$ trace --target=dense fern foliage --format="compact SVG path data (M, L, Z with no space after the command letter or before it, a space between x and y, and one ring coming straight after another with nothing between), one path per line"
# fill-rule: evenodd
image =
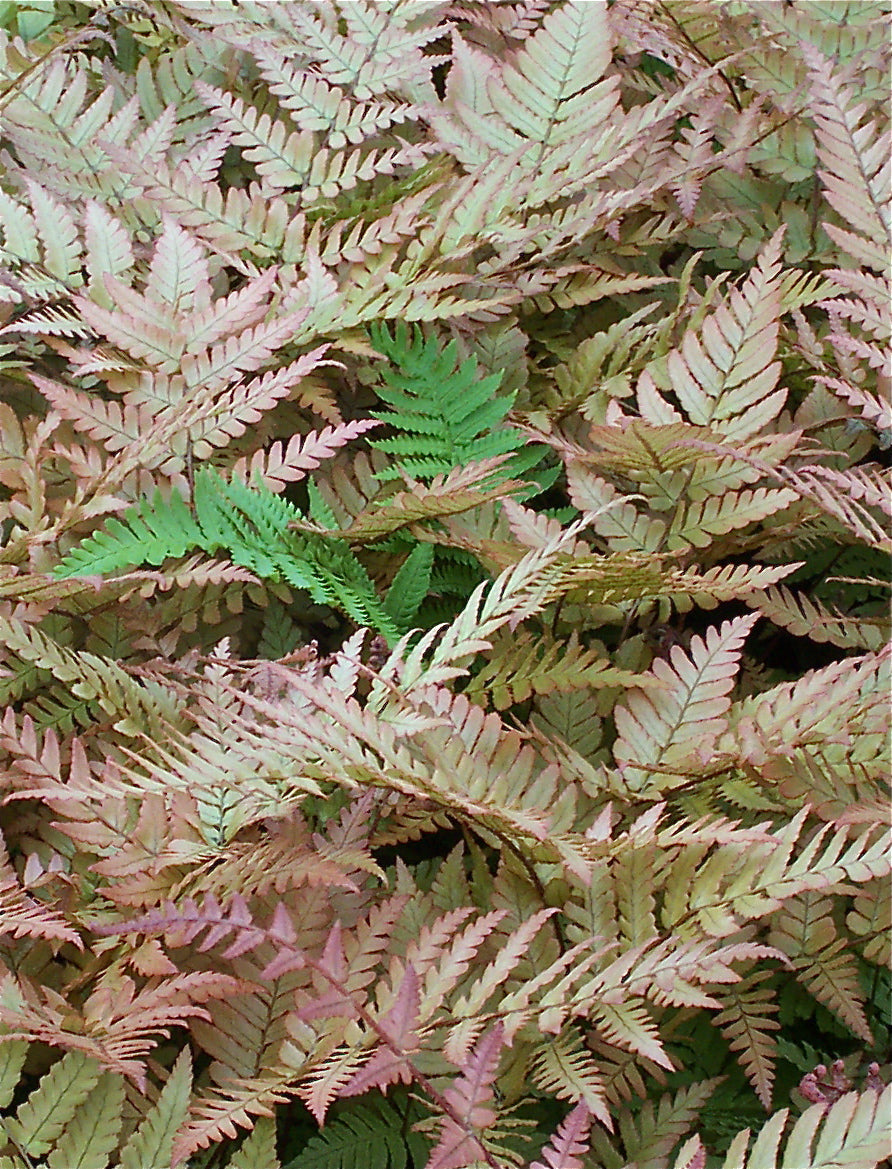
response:
M242 0L21 0L0 11L0 1169L820 1169L873 1169L892 1155L889 786L890 329L889 4L884 0L296 0L273 4Z

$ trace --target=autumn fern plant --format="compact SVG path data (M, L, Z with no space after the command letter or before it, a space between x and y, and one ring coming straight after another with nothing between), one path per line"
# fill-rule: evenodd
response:
M890 328L889 3L883 2L339 0L300 3L23 0L0 14L0 1169L791 1169L874 1169L890 1157L889 571Z

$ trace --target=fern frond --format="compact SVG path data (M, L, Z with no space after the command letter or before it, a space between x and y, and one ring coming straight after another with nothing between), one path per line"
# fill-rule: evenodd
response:
M372 440L371 445L398 458L399 463L378 473L382 481L399 477L401 467L415 479L444 475L467 464L518 451L524 443L518 432L501 426L510 407L510 400L494 396L503 375L499 373L477 380L477 361L473 356L456 366L456 345L453 341L442 350L434 337L426 341L417 326L412 337L404 324L398 324L393 337L383 325L372 329L373 345L397 367L380 371L386 385L378 387L377 393L393 410L373 414L402 433L395 438ZM505 475L514 473L510 463L504 466Z
M590 1115L584 1103L580 1101L563 1120L547 1146L542 1149L540 1156L544 1157L544 1161L534 1161L529 1169L583 1169L583 1161L578 1158L585 1154L589 1148L588 1134L591 1123Z
M268 189L273 192L303 186L307 181L320 145L314 135L308 132L288 132L287 124L281 119L274 120L266 113L261 113L238 97L202 82L197 82L197 91L218 120L221 128L231 135L234 143L242 149L244 156L252 163Z
M181 1126L174 1138L172 1164L178 1165L192 1154L211 1145L237 1136L239 1128L253 1128L255 1117L270 1118L274 1116L275 1106L287 1104L293 1094L289 1089L294 1079L294 1069L277 1073L269 1072L252 1080L240 1081L228 1081L205 1090L203 1094L192 1102L187 1122Z
M888 533L888 519L892 514L888 477L878 466L867 465L842 469L820 466L807 466L800 468L780 468L774 474L824 513L839 521L858 541L887 552L892 550L892 540Z
M248 482L259 480L271 490L279 492L286 483L299 481L349 442L379 425L375 419L349 421L338 425L326 426L323 430L294 436L285 445L280 441L274 442L268 450L255 452L250 458L240 458L233 467L233 473Z
M797 636L807 636L817 642L827 642L842 648L855 648L867 650L880 650L888 641L888 623L863 617L854 619L828 609L803 593L795 594L784 586L768 589L748 599L750 603L777 625L788 629Z
M455 467L451 472L436 475L429 484L410 484L409 490L388 496L355 517L349 527L342 529L341 536L352 541L378 540L403 528L427 520L461 514L492 500L498 499L519 485L511 481L502 482L507 456L499 455L481 461ZM393 478L383 472L379 478Z
M670 572L667 576L663 594L681 612L687 612L694 605L702 609L709 610L726 601L742 599L757 608L754 598L758 598L780 580L791 575L802 566L801 562L781 566L755 565L719 565L703 570L694 568Z
M291 16L298 40L308 47L320 72L331 84L348 88L359 101L389 93L401 93L413 100L431 96L430 81L431 70L441 58L422 53L423 48L441 35L442 29L437 21L438 7L423 14L416 24L413 9L403 10L396 7L385 12L365 0L345 8L345 33L338 31L316 13L300 10Z
M228 1164L228 1169L281 1169L281 1164L276 1154L276 1123L274 1118L260 1117L256 1122L252 1131L230 1158Z
M746 698L732 710L732 724L736 729L743 718L751 718L752 732L768 755L786 753L800 745L823 743L846 730L853 731L866 722L869 726L871 709L883 720L879 704L885 703L889 682L890 656L886 649L806 673L797 682L780 684L761 694Z
M495 1080L498 1062L504 1042L502 1026L498 1023L480 1040L467 1060L463 1063L460 1075L442 1095L450 1111L442 1118L438 1142L430 1153L427 1169L464 1169L470 1162L488 1158L481 1137L496 1122L497 1114L493 1107L492 1085Z
M27 937L69 942L79 949L83 949L83 943L78 933L65 923L64 918L42 905L37 898L30 896L20 883L10 862L5 845L0 835L0 935L10 935L16 938Z
M656 1101L646 1101L635 1116L626 1108L621 1112L618 1122L627 1160L642 1166L663 1163L682 1137L691 1129L704 1106L721 1082L718 1078L701 1081L670 1095L665 1093Z
M183 1050L177 1058L155 1105L146 1113L120 1152L119 1169L167 1169L171 1161L174 1137L186 1118L192 1081L191 1061L187 1050Z
M312 1137L298 1155L287 1162L286 1169L360 1169L405 1169L407 1162L405 1143L402 1133L403 1118L384 1101L374 1103L370 1101L356 1106L328 1122L316 1137Z
M888 1118L892 1107L892 1087L880 1092L849 1093L829 1106L823 1103L813 1105L802 1114L787 1133L782 1155L780 1145L789 1116L789 1109L783 1109L770 1118L758 1133L749 1152L750 1130L744 1130L734 1138L720 1169L799 1169L807 1164L811 1169L833 1169L843 1163L854 1169L875 1169L888 1157L892 1132ZM696 1136L680 1150L674 1169L691 1164L690 1155L703 1147Z
M664 542L667 525L665 520L639 512L632 502L632 497L622 495L611 483L576 463L569 463L567 473L568 484L571 502L579 509L592 514L595 531L608 542L609 547L614 551L657 552Z
M109 1155L117 1144L117 1136L122 1123L121 1113L124 1095L124 1080L106 1071L74 1114L46 1160L48 1169L68 1169L72 1166L105 1165Z
M81 244L76 224L67 207L35 182L29 180L27 184L34 216L35 228L43 248L43 265L47 272L67 288L73 289L82 284L81 267Z
M845 939L839 937L834 921L832 902L823 892L806 891L785 902L783 909L773 918L770 940L787 954L792 962L798 978L811 994L836 1014L852 1032L868 1044L873 1044L873 1037L864 1010L864 996L860 984L857 965Z
M467 1056L467 1035L480 1027L475 1018L517 969L527 955L530 947L545 923L552 915L552 910L544 909L533 914L512 931L504 933L500 938L500 945L496 958L472 981L467 984L464 993L453 1003L452 1012L455 1018L462 1020L448 1038L445 1049L448 1058ZM500 923L500 930L504 928L504 923Z
M438 629L423 637L403 663L395 653L383 668L380 675L384 681L398 670L402 685L407 691L439 683L465 673L464 662L481 649L490 645L489 639L499 628L512 622L516 625L527 616L539 611L547 602L551 585L560 572L557 561L564 546L571 545L579 531L569 529L543 547L532 551L498 577L489 588L484 583L474 590L461 614L446 629Z
M389 101L361 102L348 98L346 91L322 77L293 67L284 54L273 47L258 42L251 48L263 75L282 107L290 111L295 124L302 130L324 132L326 140L337 150L349 143L356 144L385 130L419 116L419 109L411 104Z
M477 701L488 696L496 710L503 710L532 696L579 689L609 687L625 687L642 685L642 676L616 668L599 651L583 649L574 633L567 643L533 637L528 631L510 638L501 638L495 642L487 664L470 681L463 693Z
M699 333L688 330L679 349L673 350L666 360L666 371L671 387L691 423L712 428L738 444L760 433L780 412L787 392L775 389L781 368L776 356L780 310L781 237L777 234L764 250L756 266L739 289L733 289L726 301L703 322Z
M512 154L526 143L531 144L523 157L524 167L534 173L545 157L571 141L578 145L593 128L605 124L617 102L616 85L601 80L610 60L610 40L605 7L598 3L569 3L549 13L534 35L526 40L512 62L500 69L490 65L488 83L473 90L468 82L454 81L448 96L468 101L456 110L456 122L471 136L470 151L445 117L436 122L441 138L469 163L485 161L486 153ZM479 67L468 52L457 58L466 69Z
M772 990L762 985L772 975L764 971L750 976L726 992L726 1006L714 1020L715 1025L721 1029L732 1050L739 1052L738 1058L763 1106L770 1110L774 1073L775 1038L771 1033L780 1030L780 1025L774 1017L778 1010Z
M855 937L866 940L863 949L864 957L879 966L892 966L892 939L889 934L886 908L890 903L890 892L892 888L892 877L886 876L866 883L859 890L854 899L851 912L846 916L846 925Z
M599 1119L609 1130L614 1126L605 1100L603 1083L596 1063L586 1046L577 1027L565 1029L551 1041L544 1042L534 1054L531 1070L532 1078L537 1086L561 1099L575 1102L584 1106L587 1112Z
M174 490L166 500L157 489L153 501L144 500L123 514L122 519L112 518L106 521L105 530L89 537L68 554L56 568L55 575L63 579L73 576L109 573L147 563L160 566L168 557L180 557L196 546L204 546L206 551L216 551L217 547L206 541L203 533L181 495Z
M42 1077L38 1086L18 1108L15 1117L6 1119L4 1125L8 1133L26 1153L36 1157L43 1157L65 1131L80 1107L101 1080L101 1070L94 1060L79 1052L68 1052Z
M147 731L160 735L160 726L176 726L180 717L180 708L170 689L152 678L141 683L134 679L115 661L83 651L74 651L58 644L35 627L12 619L0 618L0 641L19 658L51 673L61 681L69 685L73 695L87 702L95 702L109 715L116 719L115 729L129 736L137 736Z
M671 665L658 659L652 666L653 675L662 685L662 689L632 690L614 712L618 736L613 752L627 783L636 790L658 790L677 781L672 778L672 761L708 752L724 728L741 647L757 618L752 616L725 623L720 630L710 630L704 641L697 637L692 642L690 659L677 645L670 654ZM641 762L653 765L658 775L637 767Z
M665 538L669 549L707 548L716 537L752 523L756 523L788 507L797 500L797 493L790 489L758 488L736 492L730 491L719 497L713 497L678 508Z
M185 430L192 441L194 456L200 459L209 457L214 447L226 446L233 438L244 434L248 424L256 423L280 402L293 394L296 386L314 369L325 364L321 359L326 350L324 346L305 354L295 362L245 383L238 382L221 390L212 380L210 386L188 392L185 401L172 409L173 418L163 420Z
M211 554L225 547L235 563L264 578L284 580L296 588L307 590L315 601L342 608L361 625L371 625L395 642L399 635L396 626L375 591L368 574L343 541L299 536L288 530L298 511L261 485L249 489L239 478L227 484L209 468L195 475L194 515L176 490L165 500L158 491L151 505L145 500L124 514L123 520L109 519L104 530L86 540L57 566L56 575L63 577L113 571L146 562L159 564L171 556L180 556L195 547Z
M815 50L806 47L805 56L809 66L818 153L824 169L819 172L827 201L853 231L843 231L831 224L825 224L825 230L842 248L857 260L882 273L887 270L890 239L889 197L892 175L884 132L870 123L862 125L867 108L863 102L856 102L848 86L844 85L828 60Z
M384 608L400 630L404 631L408 630L430 588L434 550L432 545L418 543L410 552L396 573L384 601Z

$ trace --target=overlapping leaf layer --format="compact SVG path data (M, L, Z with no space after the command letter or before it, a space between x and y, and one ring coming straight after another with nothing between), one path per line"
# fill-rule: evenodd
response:
M372 0L0 2L0 1118L0 1169L337 1169L806 1169L873 1169L889 1155L889 687L889 4L688 0Z

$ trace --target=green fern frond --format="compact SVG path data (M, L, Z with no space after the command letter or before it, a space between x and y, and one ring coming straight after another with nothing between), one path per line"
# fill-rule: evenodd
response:
M55 576L62 578L87 575L102 575L143 564L160 565L166 558L181 556L194 547L204 545L203 533L182 497L175 490L166 500L157 489L152 501L143 500L120 518L107 519L104 531L97 532L71 551L56 569Z
M14 1095L23 1066L27 1057L29 1044L26 1040L8 1040L0 1044L0 1109L8 1106Z
M773 990L763 985L771 976L770 971L758 971L727 991L727 1007L713 1020L728 1041L732 1050L740 1053L738 1058L764 1107L770 1110L774 1073L775 1038L772 1033L779 1030L780 1025L774 1017L777 1013Z
M374 325L370 331L374 347L391 361L392 367L380 370L384 385L376 387L378 395L392 410L371 413L400 433L391 438L371 440L371 445L395 457L399 462L377 473L381 480L398 479L402 470L415 478L428 479L469 463L519 451L527 442L519 432L503 425L512 400L495 395L502 378L501 372L478 379L477 359L473 356L457 364L455 341L442 348L434 337L426 340L417 325L412 336L401 321L392 336L384 325ZM513 460L501 468L499 478L506 478L518 472Z
M418 543L411 551L396 574L384 602L384 608L399 629L406 630L417 613L430 588L434 549L432 544Z
M330 1122L312 1138L298 1155L284 1165L282 1169L405 1169L407 1162L406 1144L402 1135L402 1118L388 1103L382 1101L377 1104L370 1102L355 1105Z
M712 1078L693 1084L674 1093L665 1093L657 1101L649 1100L639 1109L623 1109L619 1116L619 1130L622 1135L627 1160L644 1169L666 1164L666 1159L679 1140L689 1132L700 1115L704 1106L720 1083L720 1078Z
M603 1082L591 1053L586 1047L577 1028L567 1028L554 1038L543 1044L535 1054L531 1071L533 1080L538 1086L562 1099L577 1102L582 1101L592 1114L609 1125L609 1113L605 1104Z
M132 568L148 560L156 564L196 548L210 555L226 548L233 562L266 579L283 580L299 590L306 590L316 603L327 604L343 611L360 624L372 626L391 641L398 640L399 627L375 591L371 579L344 541L293 532L289 526L299 515L297 509L258 482L250 488L237 478L227 484L209 467L196 473L194 488L194 515L176 491L165 501L157 492L151 505L145 500L124 514L123 520L109 519L104 530L88 538L56 567L55 576L63 578Z
M118 1132L122 1123L122 1108L124 1097L124 1082L121 1076L105 1072L73 1115L47 1159L47 1169L86 1169L90 1166L105 1166L109 1155L117 1143Z

